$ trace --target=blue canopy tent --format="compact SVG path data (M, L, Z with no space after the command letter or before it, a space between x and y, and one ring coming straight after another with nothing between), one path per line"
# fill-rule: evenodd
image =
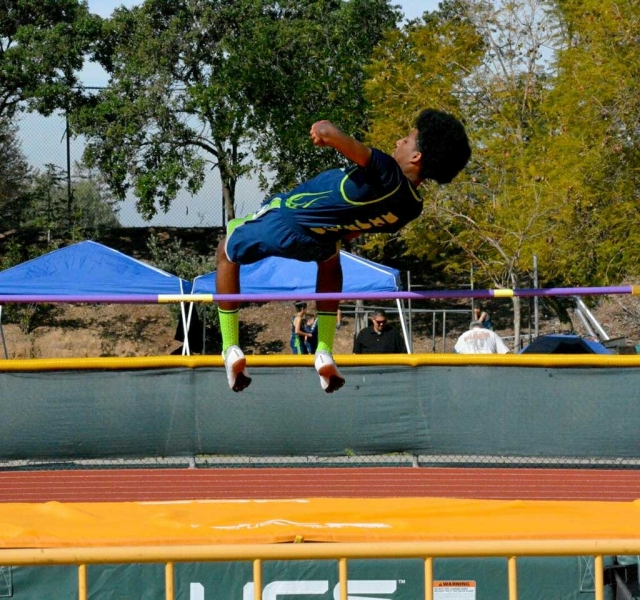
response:
M191 290L191 282L140 261L94 241L84 241L51 252L0 272L0 305L3 295L60 294L68 295L127 294L188 294ZM184 305L181 305L183 325L186 319Z
M540 336L522 350L521 353L554 354L612 354L612 352L600 343L585 339L577 335L559 334L557 335L550 335Z
M279 293L315 293L317 266L314 262L304 262L276 257L271 257L253 264L242 266L240 270L240 281L242 293L250 294ZM345 251L340 251L343 274L343 291L349 293L358 292L401 291L400 271L351 254ZM196 278L193 283L192 293L216 294L215 271ZM406 346L409 353L408 332L401 301L396 300Z

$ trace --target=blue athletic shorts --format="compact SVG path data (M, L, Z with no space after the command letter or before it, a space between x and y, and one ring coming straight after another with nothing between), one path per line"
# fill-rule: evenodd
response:
M268 257L274 256L293 259L306 262L323 262L338 252L336 241L322 242L293 229L285 220L279 208L264 207L261 211L242 220L236 224L228 235L226 245L226 253L231 262L242 265L251 264Z

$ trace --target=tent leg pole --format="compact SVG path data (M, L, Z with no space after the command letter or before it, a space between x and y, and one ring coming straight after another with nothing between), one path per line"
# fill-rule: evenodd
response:
M446 351L446 310L442 311L443 318L442 339L442 352L445 353Z
M184 302L180 302L180 306L181 316L183 324L184 338L182 351L182 355L191 355L190 351L188 337L191 316L191 312L193 309L193 303L189 303L189 313L187 318L185 311L185 307Z
M432 352L436 353L436 315L435 310L432 314Z
M403 307L401 303L400 299L396 299L397 306L402 328L404 341L406 349L408 354L412 354L411 344L409 339L408 334Z
M4 352L4 356L8 361L8 354L4 332L1 320L2 316L2 307L0 304L0 336L2 340L2 343Z
M203 309L202 316L203 325L202 346L202 355L206 355L206 323L207 311Z

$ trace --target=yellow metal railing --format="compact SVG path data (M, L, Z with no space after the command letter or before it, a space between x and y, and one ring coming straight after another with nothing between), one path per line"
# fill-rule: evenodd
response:
M424 564L425 600L433 600L433 564L435 558L476 557L506 557L508 564L508 600L518 600L517 558L527 556L593 556L595 573L595 600L604 600L604 555L640 555L640 537L633 539L569 540L484 540L472 541L361 543L307 543L301 544L185 546L97 547L17 549L0 549L0 564L18 566L78 565L78 600L87 600L88 581L87 564L165 563L165 600L174 600L174 563L183 562L253 561L254 600L262 600L262 563L266 560L294 560L333 559L338 561L340 600L347 600L348 559L380 559L423 558Z
M372 366L405 366L410 367L433 366L483 366L556 368L579 367L618 368L640 368L640 355L548 354L466 355L446 353L430 354L358 355L335 355L336 362L341 366L347 367ZM224 367L223 359L219 356L171 356L96 358L20 359L4 360L0 361L0 372L20 372L74 370L125 370L167 368L187 368ZM251 355L246 358L249 367L294 367L313 366L314 356L286 355Z

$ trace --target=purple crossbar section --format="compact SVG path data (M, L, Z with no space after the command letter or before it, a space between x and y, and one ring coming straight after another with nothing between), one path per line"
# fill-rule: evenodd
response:
M429 291L395 292L327 293L298 294L286 293L244 294L222 294L214 296L216 301L237 302L255 302L311 300L396 300L462 299L467 298L482 299L500 297L496 290L433 290ZM132 304L155 304L167 301L163 295L139 294L75 295L4 295L0 294L0 304L13 303L109 303ZM521 297L570 296L621 294L632 294L632 286L556 288L542 289L515 289L512 295ZM188 303L188 294L179 298Z
M115 303L138 304L155 304L159 303L159 296L156 294L132 294L128 295L120 294L80 295L49 295L45 294L17 295L4 295L0 293L0 304L11 303Z
M514 290L514 295L519 297L568 296L599 295L606 295L610 294L615 295L633 294L632 286L627 285L625 286L595 287L554 288L538 289L520 289Z
M410 300L447 299L482 298L493 298L492 290L437 290L435 291L405 292L364 292L342 293L320 293L298 294L285 293L275 294L271 293L244 295L219 294L215 296L216 301L232 301L255 302L278 301L294 302L300 300L387 300L403 299Z

